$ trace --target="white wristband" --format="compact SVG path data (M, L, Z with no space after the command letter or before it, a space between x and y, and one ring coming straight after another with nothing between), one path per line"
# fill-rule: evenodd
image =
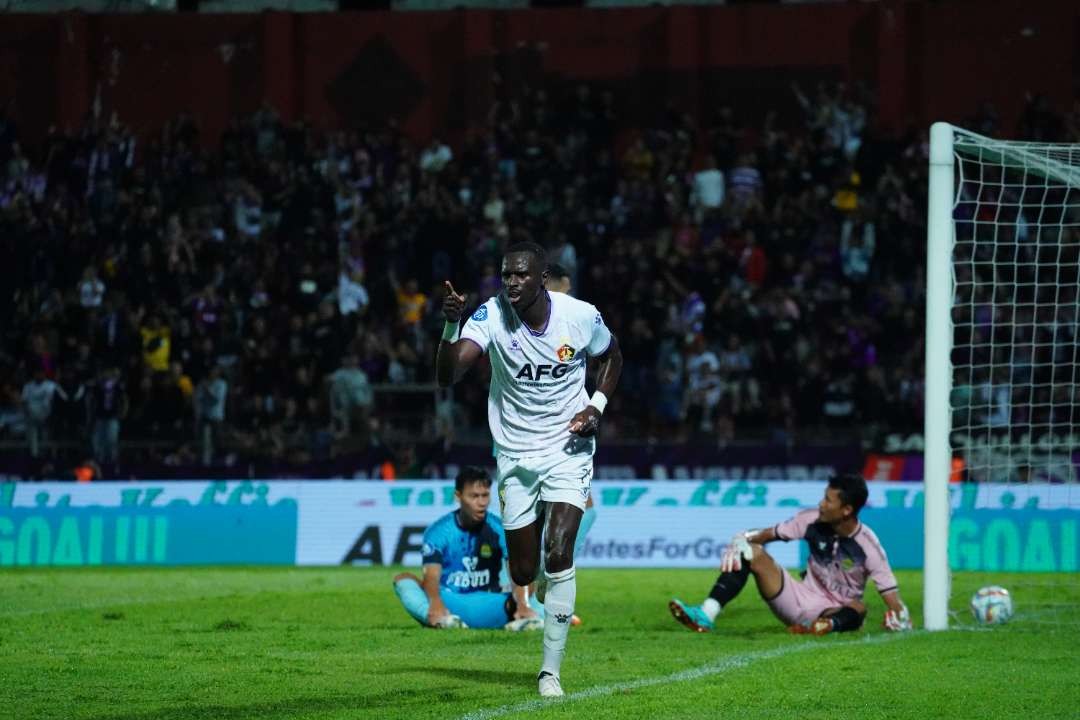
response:
M451 343L458 341L460 327L458 322L446 321L442 335L442 340Z
M601 415L604 411L608 402L608 397L597 389L590 399L588 404L596 408Z

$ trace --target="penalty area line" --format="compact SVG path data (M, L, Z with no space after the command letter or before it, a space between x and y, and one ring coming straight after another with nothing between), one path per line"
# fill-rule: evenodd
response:
M597 686L569 694L560 699L536 699L472 712L461 716L459 720L487 720L513 714L525 713L577 701L590 699L643 688L691 681L736 670L760 662L819 649L827 646L813 642L783 645L772 649L728 656L709 664L660 676L646 677L619 683ZM853 646L879 644L914 635L921 634L921 630L904 633L893 633L870 636L840 644Z

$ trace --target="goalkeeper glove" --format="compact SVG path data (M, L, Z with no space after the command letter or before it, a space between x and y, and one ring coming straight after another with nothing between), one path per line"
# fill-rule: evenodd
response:
M737 572L742 569L743 559L748 563L752 560L753 552L748 539L749 533L744 532L735 535L730 542L724 551L721 560L720 572Z
M900 611L888 610L884 616L883 627L887 630L895 632L912 630L912 624L909 611L906 606L902 605Z

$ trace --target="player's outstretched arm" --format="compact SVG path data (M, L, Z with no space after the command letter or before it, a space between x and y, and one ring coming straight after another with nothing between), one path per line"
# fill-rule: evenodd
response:
M511 590L515 603L516 607L513 620L519 619L537 617L537 613L530 607L529 602L528 587L511 583Z
M763 545L778 540L773 526L768 528L749 530L745 532L748 542Z
M483 352L476 343L458 339L460 320L465 308L465 296L455 292L450 282L446 281L446 295L443 304L443 310L446 326L437 349L436 360L436 374L437 382L440 387L447 387L459 381Z
M588 405L574 416L569 426L571 432L583 437L593 436L598 428L600 418L609 399L615 391L622 370L623 360L616 336L612 335L610 344L607 350L596 358L598 367L597 378L597 389Z
M904 631L913 629L909 611L901 599L896 589L882 593L882 599L888 608L883 621L883 627L888 630L893 631Z
M777 540L773 527L763 529L749 530L736 534L728 544L721 558L721 572L740 572L744 563L749 563L753 557L751 543L762 545Z
M422 587L429 600L429 608L427 618L427 624L431 627L438 627L439 623L449 612L442 600L440 593L440 585L442 565L433 563L427 563L423 567Z
M616 336L612 335L610 345L605 353L597 357L598 368L597 381L597 390L609 397L614 393L620 376L623 364L623 357Z

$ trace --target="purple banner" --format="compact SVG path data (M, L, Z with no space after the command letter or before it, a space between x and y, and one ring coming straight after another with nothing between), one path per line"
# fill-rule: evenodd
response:
M596 478L601 479L627 479L638 478L663 480L707 479L730 480L824 480L836 472L860 472L862 464L862 452L858 446L810 446L789 448L782 446L731 446L724 448L688 445L649 445L643 446L601 446L596 455Z
M857 445L789 447L764 445L726 447L658 444L654 445L601 446L596 455L595 476L598 480L631 479L675 480L711 479L726 480L823 480L836 472L859 472L864 456ZM385 479L389 476L399 479L452 478L463 465L472 464L493 469L494 461L490 446L461 446L445 450L441 447L410 447L402 452L379 447L368 452L301 464L289 464L258 458L211 466L133 460L121 463L117 468L102 467L104 477L115 479L173 479L312 478ZM74 479L75 468L61 464L35 464L23 453L10 451L0 456L0 479Z

